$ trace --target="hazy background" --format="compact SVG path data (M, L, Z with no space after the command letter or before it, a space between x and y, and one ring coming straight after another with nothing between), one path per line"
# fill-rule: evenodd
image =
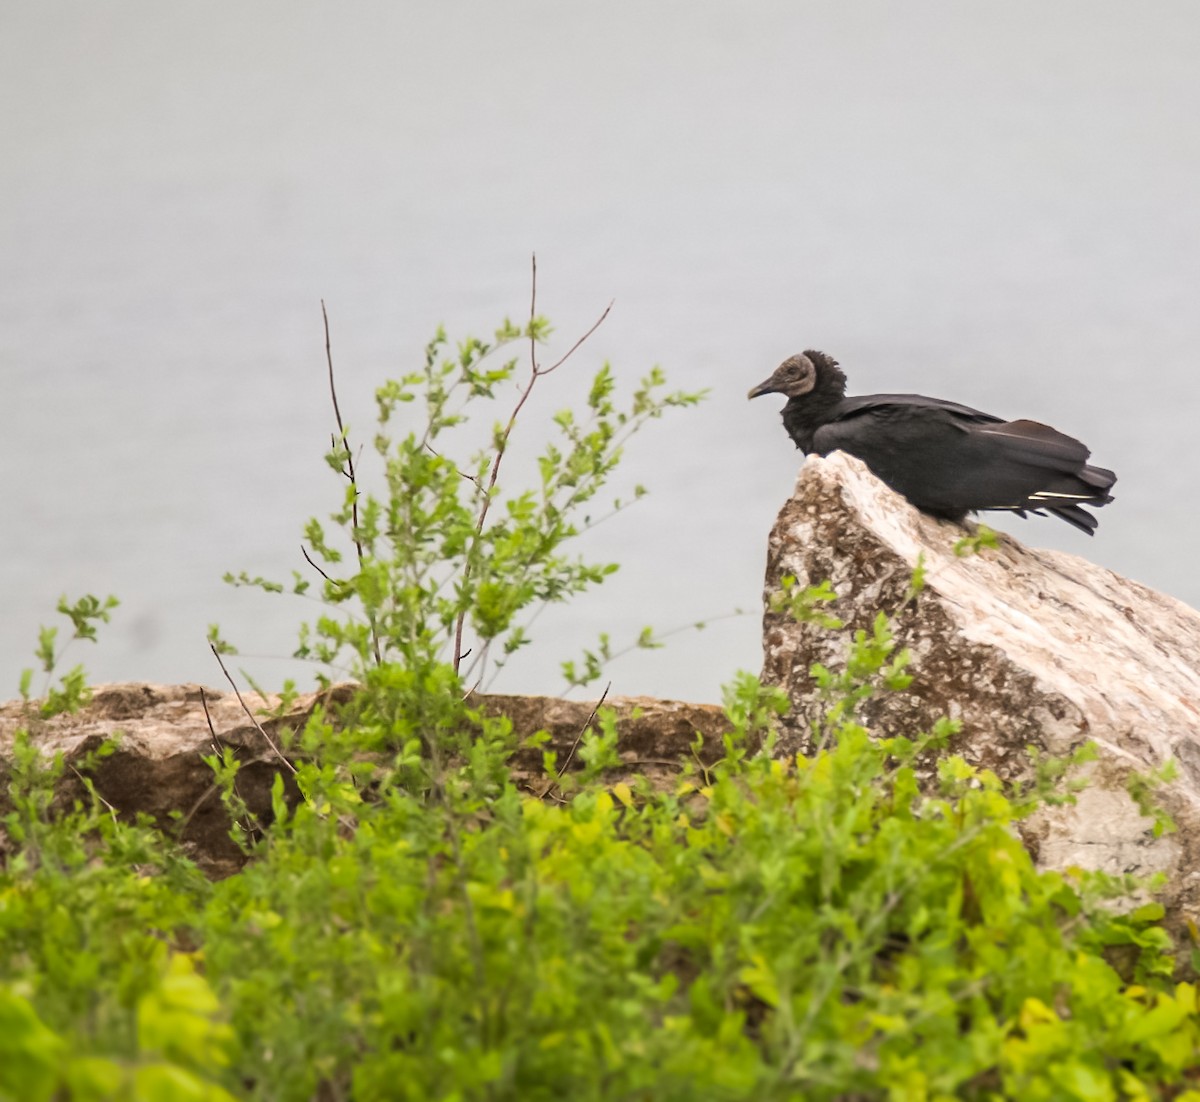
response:
M124 602L98 645L74 649L97 679L222 682L203 639L212 620L254 658L240 662L270 686L293 673L294 623L316 607L223 586L225 569L288 577L306 517L328 512L342 490L321 459L330 428L318 300L331 309L342 408L353 428L369 429L375 385L412 366L439 321L461 336L527 311L529 253L539 254L540 308L556 322L560 352L615 298L613 315L533 412L552 411L607 357L627 383L658 362L676 386L713 389L702 409L663 420L632 449L621 486L644 481L652 495L589 537L588 553L619 558L624 568L593 596L538 620L535 648L496 688L556 692L557 663L608 629L617 643L649 623L664 629L741 606L754 612L612 666L613 691L713 700L735 668L759 668L758 609L767 531L799 467L772 397L748 404L743 395L786 355L812 345L838 356L856 390L924 391L1015 417L1035 417L1082 438L1121 479L1094 541L1051 519L1003 524L1032 544L1069 549L1198 605L1195 433L1200 335L1200 9L1195 4L874 2L496 3L6 2L0 9L0 458L0 699L10 695L59 594L116 593Z

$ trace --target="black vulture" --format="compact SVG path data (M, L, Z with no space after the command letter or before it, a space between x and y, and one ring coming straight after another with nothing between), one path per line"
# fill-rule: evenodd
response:
M748 392L750 399L768 393L781 393L789 398L781 413L786 430L801 451L823 455L839 449L862 459L873 473L920 510L935 516L961 522L971 510L1008 510L1018 515L1050 513L1091 536L1099 522L1081 505L1102 506L1114 499L1108 492L1117 479L1112 471L1087 464L1089 449L1079 441L1041 423L1028 420L1010 421L952 402L911 394L881 394L845 397L846 377L835 360L820 351L810 350L785 360L768 379Z

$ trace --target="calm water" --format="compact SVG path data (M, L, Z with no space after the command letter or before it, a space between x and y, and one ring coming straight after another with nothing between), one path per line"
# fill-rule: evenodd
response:
M70 2L52 6L11 0L0 9L0 378L3 382L0 697L9 696L59 593L116 592L124 603L98 647L76 648L97 678L221 682L203 639L213 620L255 657L242 664L269 686L291 673L295 621L313 608L226 588L218 579L229 568L283 576L300 567L299 526L341 493L321 460L331 422L324 385L319 299L330 304L344 412L365 429L376 383L413 365L438 322L463 335L528 310L528 254L539 253L541 301L564 347L615 297L613 316L534 413L565 405L603 358L627 381L659 362L676 385L713 389L702 410L665 420L631 449L624 486L644 481L652 495L589 537L589 552L625 565L596 596L538 619L538 645L496 688L555 692L557 663L607 629L615 640L758 604L767 531L798 466L771 399L747 404L743 394L789 353L815 345L842 359L855 390L920 390L1081 435L1121 482L1093 542L1051 520L1005 525L1030 542L1069 549L1198 605L1195 493L1200 331L1200 10L1192 3L1013 3L989 9L951 3L397 4ZM754 614L613 665L613 691L714 699L732 671L760 664Z

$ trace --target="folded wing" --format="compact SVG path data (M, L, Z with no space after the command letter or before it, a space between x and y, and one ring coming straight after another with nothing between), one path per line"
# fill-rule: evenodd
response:
M862 458L877 475L923 511L960 520L969 511L985 509L1053 514L1090 535L1098 522L1081 505L1101 506L1112 500L1109 490L1117 479L1113 471L1088 465L1089 449L1079 441L1041 423L1027 420L1007 421L969 407L916 395L886 395L845 398L814 436L815 450L822 454L841 449Z

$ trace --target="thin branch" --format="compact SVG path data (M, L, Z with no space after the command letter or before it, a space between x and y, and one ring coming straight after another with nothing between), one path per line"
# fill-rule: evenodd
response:
M580 742L593 721L598 711L603 704L611 687L611 680L606 686L600 698L592 710L587 720L578 733L565 760L557 772L558 777L562 777L569 766Z
M480 490L479 481L477 477L456 467L456 473L465 480L470 482L475 485ZM442 455L438 452L427 442L423 445L427 451L436 458L441 459Z
M539 788L528 780L519 782L523 788L529 792L538 800L553 799L558 803L564 805L568 803L568 799L553 791L555 784L552 780Z
M331 342L329 322L325 303L322 298L321 303L323 320L328 371L332 402L339 433L344 444L346 443L346 435L337 397L335 383L331 349ZM351 460L350 478L352 482L354 477L352 459Z
M214 783L194 801L191 807L178 824L176 836L181 838L195 815L202 805L212 796L218 792L218 785ZM206 691L201 686L200 691L201 701L210 735L210 743L217 758L222 759L221 746L212 721L207 702ZM234 795L240 800L235 781L233 787ZM242 829L249 834L250 828L242 822Z
M731 611L678 625L664 632L652 636L649 643L641 643L641 635L635 641L616 651L610 652L600 664L601 668L637 650L656 649L663 645L663 641L684 632L704 630L709 624L750 615L749 610L735 609ZM563 692L564 696L578 688L582 688L584 683L572 683L568 682Z
M496 450L486 488L481 491L481 505L475 531L477 541L484 528L501 464L506 453L507 443L518 416L539 378L549 374L563 364L605 320L611 310L613 303L609 303L599 318L559 361L546 370L537 366L536 359L536 342L533 330L536 316L536 254L532 259L530 323L531 370L529 379L522 391L505 427L496 444ZM452 662L456 675L459 671L462 659L462 638L466 612L464 607L456 618ZM463 569L462 585L465 590L471 571L469 558Z
M611 687L610 681L578 733L563 764L558 768L556 777L546 781L539 792L532 783L527 783L528 790L533 792L539 800L549 797L557 800L561 803L568 802L553 791L557 786L557 779L562 777L569 766L580 742L595 718L598 711L603 704Z
M681 759L668 759L636 758L634 759L623 759L623 763L629 766L650 765L654 765L679 768L683 769L684 763ZM704 765L701 761L700 765L701 769L707 773L712 767Z
M215 645L210 642L210 647L223 673L233 689L239 702L246 714L272 750L293 774L297 773L296 768L286 757L247 706L236 684L229 673Z
M643 495L627 500L618 502L607 512L595 517L586 517L584 521L579 528L579 534L581 535L599 526L642 500L647 495Z
M348 681L354 680L355 670L344 664L310 655L306 656L275 654L259 652L246 652L238 650L237 654L240 659L252 659L256 661L285 661L289 662L298 661L307 663L313 666L318 666L342 675Z
M480 682L486 675L486 664L490 656L491 645L494 639L484 640L475 657L462 674L464 680L470 679L478 669ZM462 654L464 660L473 652L473 647Z
M337 397L331 348L330 326L325 303L322 298L321 302L329 382L332 402L341 443L346 455L346 469L344 473L353 488L352 511L353 537L360 569L364 567L364 552L359 532L359 517L357 504L359 495L353 457L342 418ZM378 630L373 613L369 615L374 655L377 666L382 664Z
M334 585L343 585L344 583L340 580L332 578L312 559L303 544L301 544L302 555L311 567L315 570L328 582Z
M218 786L214 783L207 788L194 802L188 811L179 822L175 835L181 839L197 812L212 796L218 793ZM243 830L249 833L249 828L244 824L240 824Z
M90 792L107 808L113 821L117 821L117 809L98 792L93 781L90 788ZM88 789L88 779L72 764L68 763L68 767L84 785L85 789Z
M217 756L221 757L221 749L218 737L215 730L208 707L205 689L201 686L200 693L202 705L206 718L206 722L210 732L210 743Z
M537 285L537 274L536 253L532 253L531 258L531 296L529 329L530 351L530 365L532 374L536 377L538 373L538 367L536 357L536 342L535 329Z
M598 319L572 346L565 355L548 368L538 369L538 375L543 376L550 374L565 363L600 326L606 319L615 303L615 299L610 301Z

